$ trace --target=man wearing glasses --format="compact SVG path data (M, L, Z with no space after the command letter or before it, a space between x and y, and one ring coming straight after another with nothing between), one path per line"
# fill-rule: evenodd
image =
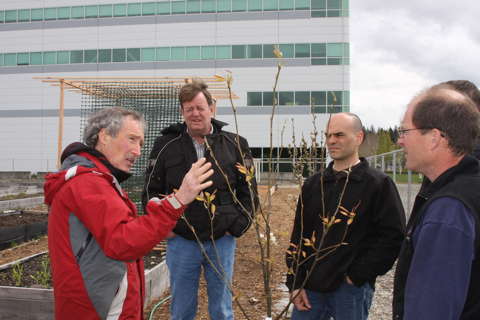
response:
M480 240L479 236L480 206L480 169L478 161L470 155L480 133L480 115L471 99L446 84L441 84L430 88L413 99L406 110L399 133L399 144L404 149L407 168L422 173L428 179L416 198L407 229L407 235L400 254L395 276L393 307L393 319L415 319L452 319L480 319Z

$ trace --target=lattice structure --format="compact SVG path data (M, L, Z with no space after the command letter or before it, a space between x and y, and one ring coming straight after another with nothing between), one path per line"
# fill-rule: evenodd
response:
M178 92L182 85L191 78L94 78L41 78L45 82L50 82L54 85L62 87L61 96L63 96L63 89L78 91L82 94L81 105L81 133L83 137L83 131L89 116L93 113L104 108L118 106L137 111L144 115L147 125L145 133L145 141L141 156L136 162L131 172L133 176L125 182L123 186L128 192L130 197L141 210L141 192L144 182L144 174L147 164L149 154L155 140L160 134L161 130L173 123L181 121L181 117L178 100ZM225 81L222 77L217 76L200 79L207 83L212 94L217 99L228 98L229 94ZM64 126L60 126L59 133L60 137ZM61 109L63 108L61 101Z

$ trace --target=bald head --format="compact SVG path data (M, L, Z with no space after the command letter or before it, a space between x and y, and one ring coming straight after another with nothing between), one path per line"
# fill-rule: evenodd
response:
M328 124L333 121L336 122L342 122L354 132L356 133L360 131L364 132L363 131L363 127L362 123L360 119L356 114L348 112L341 112L343 113L338 113L331 115L327 126L328 129Z

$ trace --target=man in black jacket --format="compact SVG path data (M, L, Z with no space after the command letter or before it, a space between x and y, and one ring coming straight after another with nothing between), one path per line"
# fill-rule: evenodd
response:
M397 256L404 236L405 216L399 195L393 181L386 175L370 167L365 159L359 159L358 149L364 137L361 121L356 115L349 113L339 113L331 116L326 129L326 142L329 153L333 160L324 172L320 172L307 179L303 186L298 202L290 249L286 252L288 269L287 282L295 308L291 319L309 319L362 320L367 319L373 293L376 276L386 273L392 266Z
M191 165L199 158L205 157L211 162L214 173L211 178L213 186L205 190L203 200L195 201L188 207L174 229L167 246L167 264L169 268L172 299L170 310L172 320L187 320L195 318L197 307L197 293L202 267L207 285L210 318L216 320L233 319L231 292L229 288L232 279L236 238L245 233L251 224L257 201L256 183L253 174L253 160L246 140L241 136L221 130L227 124L213 119L214 101L205 84L195 81L182 87L179 94L181 110L185 122L174 124L162 131L162 136L158 137L150 154L150 164L146 172L146 179L143 197L144 204L152 197L160 197L177 189Z

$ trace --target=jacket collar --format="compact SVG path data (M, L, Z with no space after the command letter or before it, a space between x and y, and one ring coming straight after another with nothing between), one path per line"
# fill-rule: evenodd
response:
M369 167L368 161L362 157L360 159L360 163L350 168L350 171L346 170L340 171L335 171L333 168L333 161L331 161L326 169L325 168L324 179L325 181L329 181L338 179L340 177L346 177L348 174L349 180L357 181L361 181L363 176L365 172Z

